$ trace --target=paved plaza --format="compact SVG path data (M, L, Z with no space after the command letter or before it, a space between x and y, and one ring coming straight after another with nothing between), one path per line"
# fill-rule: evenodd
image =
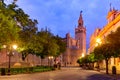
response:
M22 74L7 76L0 76L0 80L114 80L113 76L110 76L100 72L89 70L85 70L78 68L63 68L60 70L52 71L48 72L36 73L26 74ZM119 80L118 78L117 80Z

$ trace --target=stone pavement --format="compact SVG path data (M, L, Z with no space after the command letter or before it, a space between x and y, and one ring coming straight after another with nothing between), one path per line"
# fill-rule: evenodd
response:
M111 70L109 70L109 72L108 76L110 76L116 80L120 80L120 71L118 71L117 70L116 75L113 75ZM100 73L106 74L106 70L100 70Z
M108 75L107 75L101 71L101 72L96 71L92 70L84 70L78 67L79 68L70 68L66 67L68 68L63 68L60 70L53 71L47 72L38 73L26 74L13 75L9 76L0 76L0 80L114 80L114 76ZM120 80L120 79L116 79L119 80Z

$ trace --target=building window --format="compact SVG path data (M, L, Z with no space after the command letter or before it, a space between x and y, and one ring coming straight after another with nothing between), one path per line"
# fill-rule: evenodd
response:
M118 59L118 64L120 67L120 56Z

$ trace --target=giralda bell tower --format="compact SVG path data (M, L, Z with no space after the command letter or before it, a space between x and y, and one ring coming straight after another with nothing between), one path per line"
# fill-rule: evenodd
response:
M86 54L86 27L85 29L84 24L82 16L82 12L81 10L80 15L78 22L78 26L79 27L75 28L75 38L78 42L79 40L79 47L78 47L82 52L82 54Z

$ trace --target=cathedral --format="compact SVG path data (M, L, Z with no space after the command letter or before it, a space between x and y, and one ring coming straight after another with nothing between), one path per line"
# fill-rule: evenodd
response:
M78 25L75 29L75 38L72 38L70 35L70 33L67 33L66 36L65 40L67 44L65 53L63 55L63 59L61 60L63 60L62 64L64 65L62 66L78 66L77 61L78 59L86 54L86 28L84 26L84 22L82 16L82 10L80 13L80 16L78 20Z

